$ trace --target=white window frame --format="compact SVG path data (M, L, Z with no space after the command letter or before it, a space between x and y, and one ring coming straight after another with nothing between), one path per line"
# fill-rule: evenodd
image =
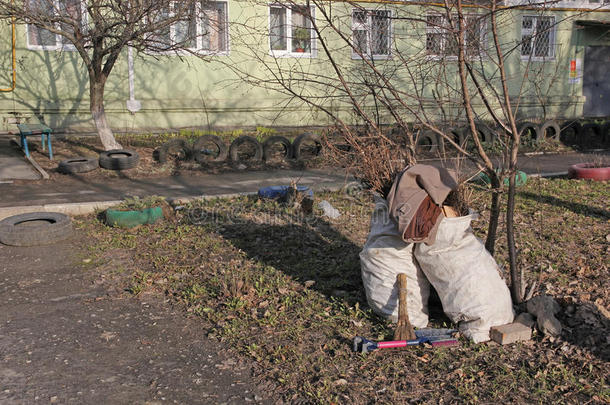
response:
M28 50L53 51L76 51L76 47L61 35L55 33L55 45L46 45L30 44L30 29L40 30L45 29L29 23L26 26L26 41ZM81 25L82 29L86 29L87 23L87 9L86 0L80 1L81 9ZM55 12L60 9L60 4L62 0L53 0L53 7ZM55 28L60 29L60 24L57 23ZM28 8L29 6L29 0L28 1Z
M365 58L375 60L383 60L392 58L392 42L394 35L393 30L394 26L392 23L394 15L393 10L387 9L371 9L353 8L351 15L352 44L356 47L355 31L366 31L367 35L367 47L366 52L359 53L352 47L352 59L360 59ZM388 45L387 43L388 50L388 54L372 54L371 50L372 36L372 13L379 11L388 12ZM354 12L367 12L367 21L364 23L356 23L354 20Z
M555 16L551 15L531 15L522 15L520 22L520 27L521 31L520 36L521 40L520 51L521 59L524 61L550 61L555 60L556 54L556 41L557 29ZM537 21L540 19L545 19L550 20L549 43L549 54L544 56L535 56L535 42L538 34L536 30L537 26ZM523 38L526 34L530 36L530 54L522 54ZM532 28L528 29L523 28L523 20L526 18L532 18Z
M438 54L428 53L427 49L425 49L427 58L435 60L439 59L452 60L457 60L459 56L446 53L449 31L441 26L431 26L426 23L426 42L425 46L427 46L427 38L428 34L438 34L442 35L441 40L441 52ZM480 23L479 46L476 53L466 53L466 59L479 58L483 57L485 54L485 50L487 47L487 35L488 27L487 20L483 19L481 14L465 14L464 16L468 25L468 18L475 18ZM445 26L448 25L448 20L446 15L437 13L429 13L425 17L434 16L441 18L441 24ZM468 36L465 34L464 39L466 47L468 46ZM457 20L457 14L453 17Z
M230 39L229 8L229 4L228 0L214 0L213 3L224 3L225 7L225 36L224 40L226 44L226 49L217 51L215 50L203 49L203 36L204 30L201 16L203 16L201 1L197 1L195 13L197 19L196 24L196 46L193 48L188 48L181 50L169 50L165 51L161 50L154 53L161 54L174 54L187 55L192 52L203 55L213 55L226 56L230 54ZM170 25L170 41L171 45L177 44L176 37L178 23Z
M317 38L315 30L311 27L311 35L310 39L311 43L311 47L310 52L292 52L292 8L288 5L277 3L269 3L267 8L268 16L268 46L270 55L277 58L287 57L292 58L317 58ZM271 21L272 17L271 12L271 8L279 8L285 10L286 16L286 50L273 50L271 42ZM312 19L315 19L315 6L311 5L310 7L310 11ZM299 6L306 7L306 4L294 4L294 6Z

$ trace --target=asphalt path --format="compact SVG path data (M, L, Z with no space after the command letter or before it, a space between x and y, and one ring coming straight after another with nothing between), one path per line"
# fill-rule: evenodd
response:
M127 197L156 195L171 198L222 196L255 193L259 188L274 185L287 185L293 180L317 190L327 189L336 190L348 185L355 180L342 169L335 170L303 170L244 171L192 176L176 176L152 178L121 178L109 180L90 181L77 175L73 175L61 181L43 181L11 183L0 183L0 208L30 206L49 204L76 203L121 200ZM600 159L610 162L610 151L600 151L590 153L544 154L519 157L519 169L530 175L552 176L566 174L569 167L574 164ZM422 163L459 169L464 173L472 173L477 171L470 161L462 159L450 159L446 160L433 159L420 161Z

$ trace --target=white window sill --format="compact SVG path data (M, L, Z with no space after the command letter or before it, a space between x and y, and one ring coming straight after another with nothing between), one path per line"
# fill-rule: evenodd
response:
M62 46L50 46L32 45L28 45L27 48L28 50L39 51L64 51L75 52L78 50L73 46L66 45Z
M430 61L441 61L458 62L458 56L454 55L426 55L425 60ZM466 61L471 61L477 59L483 59L486 57L485 54L479 54L477 55L467 55L465 58Z
M521 61L524 62L553 62L557 59L553 56L543 57L535 57L525 56L521 55Z
M352 54L352 60L362 60L366 59L371 60L389 60L393 59L392 55L365 55L361 56L357 54Z
M275 58L308 58L312 59L317 57L317 52L313 52L309 53L305 52L294 52L277 50L273 51L274 50L270 51L270 56L271 56Z
M144 52L147 54L154 55L179 56L195 56L199 55L204 56L229 56L230 52L228 51L219 51L197 50L188 51L184 50L157 51L148 50Z

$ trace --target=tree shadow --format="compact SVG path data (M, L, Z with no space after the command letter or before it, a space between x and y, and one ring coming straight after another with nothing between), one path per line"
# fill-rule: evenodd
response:
M320 217L298 213L283 212L282 206L278 204L276 212L265 213L266 218L249 219L237 210L228 214L216 212L212 209L202 209L189 216L193 223L202 225L211 224L219 234L237 248L246 253L249 259L273 267L301 283L331 299L339 300L351 306L357 304L363 308L369 308L362 281L359 255L362 247L337 230L330 222ZM451 323L443 311L438 295L433 290L429 302L430 320L442 323ZM259 197L249 197L255 200Z
M13 110L16 119L22 113L34 115L29 121L43 123L52 128L62 128L71 125L89 122L89 118L78 118L82 99L86 99L89 83L87 73L81 66L81 60L77 53L70 51L59 51L55 52L41 51L33 51L26 48L17 48L17 85L13 93L0 94L0 99L10 99L14 104ZM12 69L5 69L0 77L3 82L10 82ZM70 77L70 82L64 81L64 77ZM64 107L66 111L58 114ZM10 61L10 57L7 56L6 60Z
M605 362L610 361L610 341L607 339L610 334L610 319L597 306L590 302L578 301L580 302L571 303L564 306L565 310L558 315L558 318L564 326L562 337L567 341L573 345L581 347Z
M526 191L517 192L519 196L539 202L567 209L577 214L583 215L595 218L603 219L605 220L610 219L610 211L600 208L594 207L576 202L563 200L552 196L542 195Z
M228 240L236 247L243 251L252 259L274 267L302 283L314 281L311 288L329 297L333 296L344 300L352 306L356 303L367 304L360 274L359 253L362 248L334 229L332 224L318 217L290 214L289 223L285 224L273 223L277 220L274 214L269 214L268 220L261 223L252 221L238 214L232 218L224 218L225 222L219 230L222 237Z

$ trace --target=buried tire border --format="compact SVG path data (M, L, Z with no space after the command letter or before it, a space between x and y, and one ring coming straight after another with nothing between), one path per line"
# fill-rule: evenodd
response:
M548 139L560 140L561 127L557 121L553 120L547 120L539 128L538 142ZM549 127L553 129L555 133L554 135L547 137L546 132Z
M284 147L284 155L281 159L290 159L292 156L292 144L289 139L283 136L276 135L278 136L272 136L268 138L264 141L262 146L263 150L263 160L267 161L271 158L272 150L272 145L279 143Z
M255 138L247 135L243 135L235 139L231 144L229 148L229 152L230 160L235 163L242 161L239 157L238 150L240 146L246 143L252 144L255 148L255 153L253 157L244 160L248 161L257 162L262 160L263 154L263 150L262 146L259 141Z
M193 151L191 149L188 143L185 139L181 138L176 138L178 139L173 139L165 143L158 148L158 163L165 163L169 160L169 156L173 156L177 155L181 152L183 152L184 156L183 160L188 160L191 156Z
M219 136L209 134L201 136L194 142L192 150L193 155L196 161L201 164L205 164L213 162L223 162L227 160L228 154L228 149L225 144ZM202 152L203 148L207 143L212 143L218 150L218 155L210 159L206 159L207 155Z
M297 160L302 159L301 148L304 142L308 140L312 141L316 144L317 148L316 156L319 155L322 149L322 144L320 136L316 134L312 133L306 133L301 135L297 136L292 144L292 157Z

